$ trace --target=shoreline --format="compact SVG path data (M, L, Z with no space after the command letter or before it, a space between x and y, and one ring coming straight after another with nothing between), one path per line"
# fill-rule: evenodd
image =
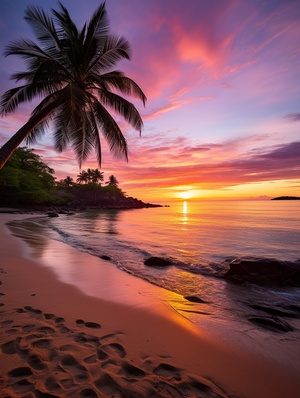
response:
M1 368L0 386L5 393L35 398L34 389L59 397L70 396L121 396L120 391L126 392L126 397L153 396L172 396L172 391L180 396L189 388L189 397L205 396L275 398L285 396L296 398L300 388L299 373L291 368L286 368L278 362L272 362L265 352L251 352L251 347L242 337L234 344L235 335L229 336L226 325L215 325L203 318L203 328L199 329L191 322L180 315L169 305L169 301L180 299L172 293L159 288L117 269L98 258L79 252L62 242L46 241L47 249L43 255L33 254L27 244L9 233L5 223L13 219L28 218L29 215L0 214L1 261L1 316ZM86 296L77 288L58 280L53 271L49 269L49 264L55 262L58 266L70 264L76 260L80 264L87 262L103 269L103 278L95 287L99 292L99 297ZM36 369L31 359L35 355L48 370ZM55 369L62 368L61 374L55 377ZM30 369L19 371L19 376L14 376L21 367ZM26 350L31 356L25 355Z

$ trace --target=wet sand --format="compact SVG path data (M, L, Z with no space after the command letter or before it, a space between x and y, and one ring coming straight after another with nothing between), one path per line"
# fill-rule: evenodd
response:
M0 214L0 300L1 304L0 325L0 397L170 397L234 397L263 398L298 397L300 389L299 371L292 358L285 358L281 363L239 334L231 333L227 325L214 324L203 315L203 328L197 326L179 314L169 303L182 301L181 297L125 273L103 260L78 251L60 242L43 239L41 247L35 244L34 237L27 233L27 243L11 234L5 223L10 220L29 216ZM55 267L73 269L64 276L55 272ZM101 274L95 279L91 270L95 267L101 270ZM86 295L86 284L91 287L91 295Z

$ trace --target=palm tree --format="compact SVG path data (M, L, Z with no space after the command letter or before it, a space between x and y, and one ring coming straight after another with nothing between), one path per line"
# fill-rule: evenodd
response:
M82 170L77 176L77 181L76 179L77 183L79 183L80 184L84 182L85 184L87 181L87 172L84 170Z
M128 159L127 142L121 130L107 108L121 115L135 129L141 133L143 124L140 114L134 105L117 93L134 96L142 100L145 106L146 96L138 85L119 71L111 69L122 59L130 59L130 45L125 38L115 36L109 33L109 24L104 2L100 5L88 23L78 30L65 7L60 3L60 11L52 10L53 17L48 15L38 6L29 6L25 12L25 18L32 28L41 46L30 40L21 39L13 42L6 48L5 55L19 55L24 59L28 67L27 71L15 73L11 76L17 82L25 80L24 84L9 90L2 95L0 105L0 114L6 115L15 111L20 104L39 96L43 98L33 111L27 123L0 148L0 170L18 146L26 139L29 144L35 142L52 121L54 140L54 148L61 153L69 144L73 148L80 166L95 147L99 166L101 166L101 154L100 131L105 137L113 154Z
M93 176L93 170L89 168L88 168L86 173L87 175L87 181L88 183L92 182Z
M92 172L92 182L97 184L98 183L103 181L104 179L103 172L102 172L97 168L98 169L93 169Z
M113 175L112 174L109 178L109 181L107 181L108 186L114 186L118 187L118 183L119 185L117 178Z
M70 187L72 186L74 182L72 177L68 176L63 180L63 185L68 186L66 187Z

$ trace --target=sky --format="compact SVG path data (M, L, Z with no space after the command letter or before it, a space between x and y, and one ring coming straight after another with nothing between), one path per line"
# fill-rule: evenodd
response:
M104 149L101 169L106 179L112 174L116 176L122 190L130 196L154 203L178 199L261 199L285 195L300 196L300 0L125 0L105 0L112 33L124 36L131 43L132 59L115 66L139 85L147 96L146 107L140 101L132 100L143 118L144 125L141 136L120 118L116 118L126 138L129 149L129 161L114 158L102 140ZM26 68L17 56L3 57L4 49L11 41L23 38L36 39L24 17L24 11L29 4L40 5L48 14L52 8L59 9L59 2L50 0L1 0L0 5L0 95L17 84L10 78L11 74ZM51 128L33 148L54 171L58 180L70 175L75 181L80 170L72 149L57 154L52 148ZM0 119L0 146L4 144L27 120L36 103L32 102L19 107L16 112ZM95 0L62 0L76 24L81 28L101 3ZM94 153L83 165L83 169L98 167Z

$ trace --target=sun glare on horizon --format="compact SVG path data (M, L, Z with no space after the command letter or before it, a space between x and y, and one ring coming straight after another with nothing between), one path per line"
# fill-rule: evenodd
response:
M179 194L179 196L180 198L186 200L192 198L192 193L190 191L186 191Z

